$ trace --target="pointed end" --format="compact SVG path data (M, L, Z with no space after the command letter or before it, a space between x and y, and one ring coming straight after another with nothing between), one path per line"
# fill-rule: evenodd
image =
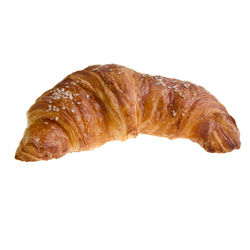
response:
M34 124L27 128L17 150L15 155L15 159L22 161L27 161L25 162L31 161L48 160L61 157L67 153L72 151L71 145L67 135L63 129L57 123L53 122L48 122L46 125L39 123Z

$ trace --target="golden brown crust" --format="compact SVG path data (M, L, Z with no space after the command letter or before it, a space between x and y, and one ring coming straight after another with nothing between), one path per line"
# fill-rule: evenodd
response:
M227 152L240 147L240 135L234 120L228 113L224 106L213 96L203 88L186 81L138 73L125 67L113 64L107 65L97 65L88 67L84 70L73 73L65 78L53 88L38 98L28 111L28 126L16 153L16 159L27 161L46 160L63 156L68 152L90 150L112 140L125 140L131 137L136 137L138 133L167 137L171 139L178 138L187 138L198 143L209 152Z

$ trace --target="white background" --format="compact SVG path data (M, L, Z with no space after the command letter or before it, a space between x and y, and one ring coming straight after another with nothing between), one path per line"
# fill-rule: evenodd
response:
M249 87L250 41L249 29L250 19L248 1L156 1L26 1L9 1L0 2L0 17L1 33L0 43L1 99L1 125L0 210L0 250L16 249L20 250L109 249L144 249L200 249L250 249L250 206L249 121ZM218 98L236 120L241 133L242 146L240 150L225 154L209 154L198 145L186 140L171 141L167 139L141 135L125 142L111 142L93 151L70 154L60 159L47 162L24 163L14 160L14 154L26 126L26 112L35 99L70 73L93 64L101 64L117 63L144 73L157 74L190 81L203 86Z

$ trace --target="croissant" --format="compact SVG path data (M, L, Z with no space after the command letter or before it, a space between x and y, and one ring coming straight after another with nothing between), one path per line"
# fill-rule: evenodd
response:
M195 85L190 82L159 76L151 76L147 74L141 74L128 68L114 64L90 66L83 70L72 73L51 89L42 94L30 108L27 113L28 126L16 152L15 158L24 161L48 160L61 157L69 152L90 150L112 140L119 140L123 141L129 138L136 137L139 133L165 137L170 139L181 138L186 138L198 143L208 152L224 153L240 148L240 134L235 121L228 113L226 109L218 100L202 87Z

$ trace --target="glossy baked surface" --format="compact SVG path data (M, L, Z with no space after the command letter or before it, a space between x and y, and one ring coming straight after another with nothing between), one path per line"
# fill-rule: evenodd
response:
M70 152L90 150L112 140L125 140L131 137L135 137L140 133L166 137L170 139L181 138L187 138L198 143L209 152L225 153L240 148L240 134L234 119L228 113L225 107L213 96L202 87L185 81L158 76L151 76L147 74L141 74L125 67L113 64L91 66L83 70L72 73L51 89L38 98L28 111L28 126L16 152L16 159L26 161L47 160L60 157Z

